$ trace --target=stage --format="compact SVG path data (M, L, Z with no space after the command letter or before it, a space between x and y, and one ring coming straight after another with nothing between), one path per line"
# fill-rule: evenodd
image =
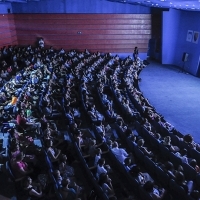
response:
M139 82L139 86L145 97L148 98L150 103L156 108L157 112L161 113L167 121L171 123L174 127L184 135L189 133L194 136L194 140L200 144L200 79L192 75L180 72L180 69L170 65L163 65L158 63L154 61L149 61L150 63L140 74L141 82Z

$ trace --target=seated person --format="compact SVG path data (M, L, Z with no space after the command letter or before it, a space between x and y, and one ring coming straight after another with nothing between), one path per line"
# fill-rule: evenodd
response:
M134 165L129 171L133 177L135 177L138 182L140 185L144 185L146 182L151 181L153 182L153 180L150 175L146 172L142 172L139 166L138 165Z
M11 165L12 170L14 175L16 179L20 179L26 176L27 175L31 174L33 171L33 169L29 167L27 163L25 162L24 162L23 158L24 160L24 155L21 151L20 153L16 155L16 158L12 160Z
M144 139L139 139L137 142L138 148L141 149L144 154L150 157L153 157L153 153L146 148L148 147L144 147L144 143L145 143Z
M65 178L69 178L74 176L74 168L69 165L67 161L67 156L63 154L60 156L59 164L59 168L61 175Z
M197 164L197 163L196 159L192 159L189 164L189 165L193 167L198 174L200 172L200 168Z
M183 149L179 152L176 152L175 155L180 158L181 158L181 159L183 163L187 163L188 165L188 160L189 158L187 156L187 149Z
M162 143L164 145L171 151L174 152L176 152L180 150L179 147L175 146L174 147L171 143L171 137L170 136L166 136L165 138L164 136L164 139Z
M111 172L110 166L109 165L105 165L105 160L106 159L102 158L98 160L97 167L96 178L99 180L100 175L103 173L107 174L107 173Z
M194 142L193 138L190 134L186 134L185 136L184 134L183 141L187 143L189 147L193 148L199 151L200 151L200 145Z
M105 127L103 123L101 122L103 121L97 121L95 127L97 132L103 139L107 140L111 138L112 134L113 134L109 125L108 125Z
M166 193L166 190L164 188L158 189L154 184L152 181L148 181L144 184L143 188L149 193L153 200L163 199Z
M163 166L160 167L164 170L163 171L167 173L171 179L175 179L175 175L176 171L174 168L173 162L172 164L170 161L166 161L168 162L165 162Z
M73 200L80 200L78 197L78 195L74 189L73 188L69 188L70 180L68 179L63 179L61 183L60 194L61 192L62 198L68 200L66 199Z
M88 114L93 122L102 121L104 120L104 116L98 111L97 110L94 104L89 108L88 109Z
M116 141L114 142L113 143L111 150L116 157L119 161L119 162L123 164L125 159L127 158L131 158L133 163L133 158L132 154L128 154L125 149L121 148L118 147L118 143Z
M96 153L96 148L101 146L103 143L97 144L96 145L96 140L95 139L91 139L89 145L89 151L88 152L91 157L94 158Z
M61 150L54 147L53 145L53 141L51 140L47 140L46 143L47 149L47 153L50 158L51 161L54 162L59 160L59 156L61 156Z
M26 177L24 180L23 187L23 197L26 197L27 199L31 198L32 199L39 199L43 196L44 196L43 194L41 185L38 183L33 183L31 178L30 177Z
M16 120L18 125L24 129L29 129L27 130L33 129L37 131L39 133L40 133L40 129L41 125L42 124L34 122L30 122L25 118L24 113L23 111L19 111L19 115L18 113L17 118Z
M109 118L114 121L121 120L123 120L121 116L116 113L115 112L112 107L113 106L108 105L110 104L105 104L106 109L106 113Z
M99 178L99 184L102 188L103 192L110 198L114 199L112 200L118 199L113 195L115 195L114 190L112 185L112 181L106 173L102 173Z
M184 174L183 173L179 171L179 172L176 173L176 175L175 179L176 183L180 185L185 190L186 194L190 194L193 189L193 181L191 180L186 181L185 178Z
M128 128L126 124L124 123L123 119L118 119L117 122L117 124L121 131L124 133L126 132Z

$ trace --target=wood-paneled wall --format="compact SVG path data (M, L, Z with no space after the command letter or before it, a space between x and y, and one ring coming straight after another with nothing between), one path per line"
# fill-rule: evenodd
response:
M17 38L16 34L14 18L12 17L15 16L11 14L7 14L5 15L1 14L0 17L0 48L4 47L2 46L14 45L18 44L17 42Z
M151 14L13 14L16 30L18 44L21 45L35 44L35 43L39 37L43 37L45 41L45 45L60 49L63 48L66 50L76 49L82 51L86 48L92 52L100 51L101 52L109 52L124 53L133 52L134 47L138 46L141 52L147 52L148 42L151 37Z

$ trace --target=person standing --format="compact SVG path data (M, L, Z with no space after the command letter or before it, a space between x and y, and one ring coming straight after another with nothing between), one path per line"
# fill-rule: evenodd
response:
M134 48L134 52L133 56L135 61L136 61L139 53L138 47L136 47Z

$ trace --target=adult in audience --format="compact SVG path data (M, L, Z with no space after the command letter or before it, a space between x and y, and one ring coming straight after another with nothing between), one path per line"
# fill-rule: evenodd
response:
M29 176L25 178L24 181L23 193L23 197L26 197L28 199L39 199L43 196L45 195L43 194L41 185L38 183L33 183L31 178Z
M103 192L110 198L108 199L112 198L112 200L115 200L116 199L112 183L112 181L106 173L103 173L100 175L99 184L102 188Z
M63 199L68 200L82 200L78 198L76 197L78 196L76 192L73 188L69 188L70 180L68 179L63 179L61 183L60 193L61 193Z
M132 160L132 164L133 162L133 157L131 153L129 154L127 153L125 149L121 148L119 148L119 146L117 142L115 142L117 141L113 142L112 148L111 150L116 157L119 161L119 162L123 164L125 159L127 158L131 158Z
M177 172L176 175L175 179L176 183L180 185L185 190L186 194L190 194L193 189L193 181L191 180L186 181L185 178L184 174L181 172Z
M144 185L143 187L150 195L153 199L154 200L156 200L163 199L166 193L166 190L164 188L158 189L156 187L152 181L147 181Z
M17 157L16 158L12 160L11 165L11 167L13 171L15 178L20 179L32 173L33 173L33 169L29 167L27 163L25 162L24 162L23 158L24 160L24 156L23 152L21 152L15 156Z

